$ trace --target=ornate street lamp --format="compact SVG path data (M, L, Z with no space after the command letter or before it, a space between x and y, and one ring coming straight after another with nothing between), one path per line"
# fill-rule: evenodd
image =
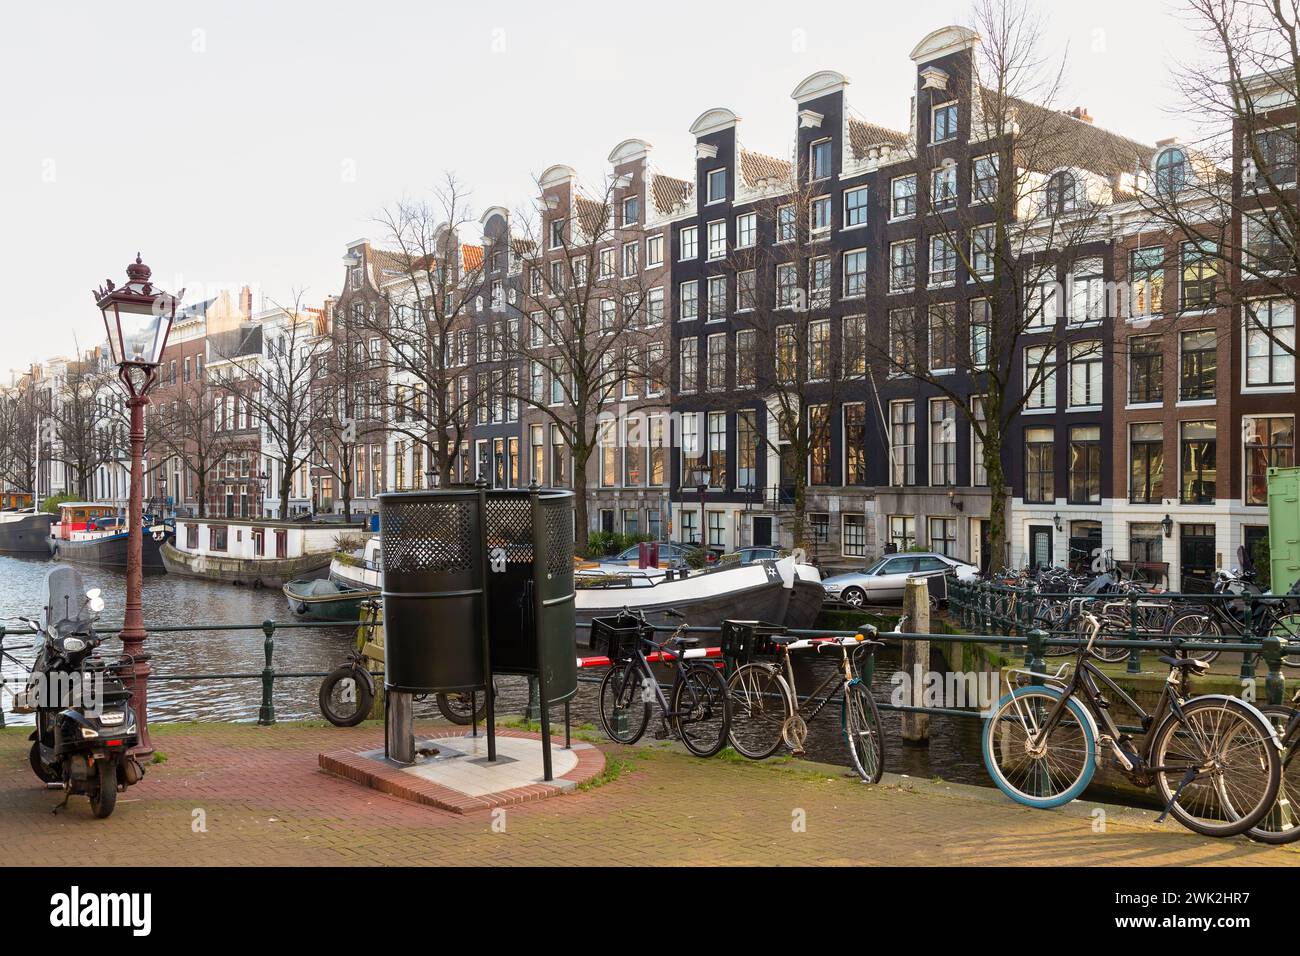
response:
M143 646L146 637L142 607L142 560L144 409L149 391L155 383L162 355L182 293L174 296L155 288L150 280L151 271L138 256L127 268L127 283L119 288L110 279L93 294L103 317L112 357L126 392L130 418L131 470L128 516L127 593L123 625L119 636L123 644L123 662L129 666L128 686L137 722L139 741L134 753L148 757L153 751L147 725L147 684L150 668Z

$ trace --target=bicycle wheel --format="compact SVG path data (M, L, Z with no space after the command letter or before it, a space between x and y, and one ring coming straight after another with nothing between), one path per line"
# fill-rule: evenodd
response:
M1220 624L1203 611L1187 611L1175 616L1166 629L1166 637L1176 637L1196 642L1215 643L1223 641L1223 632ZM1209 663L1216 659L1220 652L1216 650L1204 651L1195 651L1187 650L1186 656Z
M730 702L730 744L737 752L750 759L763 759L774 754L781 745L785 721L795 710L790 689L782 674L774 666L752 662L737 669L728 682Z
M637 666L630 662L620 662L611 666L603 678L599 690L601 724L604 731L610 739L623 744L633 744L644 734L651 714L651 704L645 697L643 691L645 676Z
M1274 805L1280 783L1281 761L1268 721L1250 706L1234 698L1209 696L1196 698L1183 705L1183 719L1171 713L1154 732L1150 752L1157 792L1171 813L1187 828L1207 836L1225 837L1240 834L1256 825Z
M1094 643L1092 654L1104 662L1117 663L1125 661L1129 658L1131 649L1124 646L1107 645L1103 643ZM1109 614L1103 618L1101 640L1112 639L1123 639L1128 637L1129 623ZM1079 620L1075 627L1075 637L1086 641L1088 629L1086 622ZM1119 633L1124 633L1124 638L1116 638Z
M855 680L846 685L842 702L842 729L854 767L865 783L879 783L884 771L884 745L882 728L878 709L866 685Z
M1276 623L1271 630L1271 634L1280 638L1284 643L1300 641L1300 615L1294 614L1288 614L1278 618ZM1300 667L1300 654L1291 654L1282 656L1281 662L1284 666L1294 668Z
M730 723L727 685L717 668L706 664L696 664L688 668L674 686L671 704L674 729L687 748L696 756L707 757L717 754L728 741Z
M1018 803L1037 808L1053 808L1070 802L1084 792L1095 771L1095 741L1090 720L1077 700L1069 699L1055 724L1044 737L1040 732L1062 696L1060 691L1048 686L1020 687L1002 699L993 713L985 722L980 745L986 768L998 788Z
M1300 760L1295 760L1297 748L1293 741L1282 755L1282 775L1277 796L1271 809L1247 834L1250 839L1273 845L1287 844L1300 840L1300 808L1292 798L1300 802ZM1295 712L1289 705L1263 705L1258 707L1285 742L1284 735Z

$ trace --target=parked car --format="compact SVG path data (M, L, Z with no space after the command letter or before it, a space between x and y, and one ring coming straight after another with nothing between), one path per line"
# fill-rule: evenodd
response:
M975 566L941 554L909 552L884 556L863 570L834 575L822 580L827 599L854 607L875 603L879 604L899 602L903 596L906 580L911 577L953 573L963 582L977 580L980 570Z
M741 564L747 564L767 560L774 560L780 557L780 549L774 547L758 546L739 548L736 552L722 556L721 560L725 562L734 561Z

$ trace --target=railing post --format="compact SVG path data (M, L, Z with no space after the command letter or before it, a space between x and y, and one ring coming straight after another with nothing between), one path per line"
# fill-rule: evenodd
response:
M1046 666L1044 658L1045 640L1049 637L1049 633L1037 627L1029 631L1027 635L1026 655L1025 664L1034 675L1043 675L1046 671ZM1036 677L1032 679L1034 685L1040 685L1042 682L1040 678Z
M264 648L265 660L265 666L262 672L262 698L258 716L258 724L265 726L276 723L273 702L273 693L275 673L272 664L274 645L274 633L276 625L273 620L265 619L262 626L265 634Z
M1283 704L1285 681L1281 673L1282 650L1280 637L1270 634L1262 640L1262 655L1267 663L1268 669L1265 684L1267 703L1277 705Z
M998 602L994 620L997 631L1004 639L999 649L1003 652L1009 652L1010 646L1005 639L1010 633L1009 620L1007 613L1007 588L998 585L994 593Z
M4 625L0 623L0 667L3 663L3 644L6 633L6 629ZM4 701L2 692L0 692L0 728L5 728L5 722L3 705Z
M1129 639L1134 642L1138 641L1137 632L1137 613L1138 595L1132 593L1129 597L1130 611L1130 618ZM1130 674L1140 674L1140 649L1136 646L1132 646L1129 651L1126 671Z
M1242 637L1242 643L1249 644L1256 640L1253 632L1254 616L1253 608L1254 600L1254 595L1248 592L1244 595L1245 607L1245 622ZM1245 681L1254 679L1255 665L1255 655L1250 651L1243 651L1240 672L1240 680Z
M925 685L929 662L929 642L924 640L903 639L901 649L901 670L908 675L911 685L910 698L904 702L914 707L925 707ZM928 583L925 578L908 578L905 583L903 603L905 622L900 631L907 634L929 634L930 627ZM904 740L919 743L929 743L929 714L905 710L901 715L901 732Z

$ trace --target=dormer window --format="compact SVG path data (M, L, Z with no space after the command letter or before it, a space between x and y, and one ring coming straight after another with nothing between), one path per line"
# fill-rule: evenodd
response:
M1066 170L1052 174L1047 183L1045 193L1045 214L1050 215L1060 215L1073 211L1076 206L1076 184L1074 176Z
M727 198L726 181L726 168L711 170L707 175L706 186L707 203L723 202Z
M932 129L931 142L935 144L944 142L955 138L957 134L957 105L955 101L934 107L932 111Z
M832 173L832 159L831 150L832 140L824 139L811 144L809 148L809 176L811 180L816 180L830 177Z
M1155 168L1155 184L1158 195L1170 197L1178 193L1186 185L1187 171L1187 155L1181 148L1170 148L1164 150L1157 156Z

